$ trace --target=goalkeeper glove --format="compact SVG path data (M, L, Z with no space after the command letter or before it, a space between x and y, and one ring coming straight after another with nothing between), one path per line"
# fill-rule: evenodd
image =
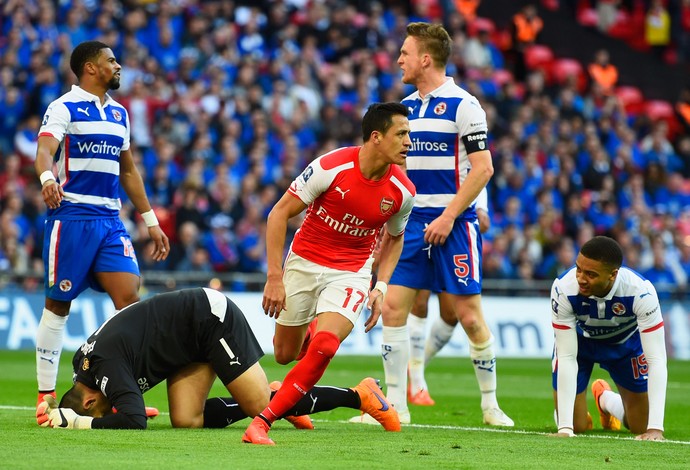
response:
M75 411L69 408L57 408L50 411L49 418L51 427L55 428L74 429L90 429L93 418L91 417L78 415Z
M43 399L38 405L36 411L36 416L37 424L43 427L50 427L50 412L58 408L58 404L55 397L51 394L47 394L42 397Z

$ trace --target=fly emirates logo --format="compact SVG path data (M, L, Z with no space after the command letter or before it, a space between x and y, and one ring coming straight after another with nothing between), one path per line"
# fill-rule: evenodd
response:
M324 208L320 206L315 215L327 224L331 228L337 232L346 234L357 237L363 237L375 235L378 230L375 229L360 227L365 221L348 212L343 216L343 220L339 221L330 216Z
M78 143L79 153L84 154L109 155L118 156L121 151L121 146L111 145L104 140L100 142L82 142Z

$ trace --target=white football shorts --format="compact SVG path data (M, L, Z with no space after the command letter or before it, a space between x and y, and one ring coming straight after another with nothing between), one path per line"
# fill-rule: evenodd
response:
M325 312L335 312L344 316L354 325L367 301L370 288L373 258L369 258L362 268L357 272L339 270L323 266L307 260L294 253L290 252L285 263L283 277L286 293L286 310L282 311L276 321L279 325L290 326L298 326L308 324L319 314Z

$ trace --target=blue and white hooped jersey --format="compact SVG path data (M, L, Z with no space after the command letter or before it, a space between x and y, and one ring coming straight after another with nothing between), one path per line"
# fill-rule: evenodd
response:
M120 153L130 147L130 132L128 115L125 108L107 95L104 106L100 105L100 99L77 86L73 85L71 90L50 104L44 116L38 136L52 136L61 142L55 157L58 170L57 181L63 188L65 196L59 208L48 211L48 217L73 218L82 218L116 216L121 207L119 196Z
M553 282L551 293L552 321L554 328L564 329L575 328L578 335L605 343L614 344L622 343L632 336L638 329L643 332L652 331L663 326L663 319L657 294L652 283L634 271L626 267L620 268L611 290L606 297L584 296L579 294L579 289L576 277L576 268L574 266Z
M412 214L434 218L441 214L455 196L470 169L468 154L478 150L489 150L486 143L488 129L485 112L475 97L455 84L451 77L444 84L421 99L418 90L401 101L408 108L411 133L412 147L408 153L406 160L407 175L418 190ZM476 216L474 203L458 218L473 220ZM468 149L468 144L474 148Z

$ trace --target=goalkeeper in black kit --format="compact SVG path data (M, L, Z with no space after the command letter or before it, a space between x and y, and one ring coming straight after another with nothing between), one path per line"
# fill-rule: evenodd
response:
M76 352L73 359L74 384L62 397L59 404L53 396L46 396L37 409L37 422L45 427L76 429L145 429L147 422L143 394L166 379L171 425L178 428L221 428L248 416L254 417L267 406L271 396L281 385L276 381L269 385L264 371L258 362L263 352L241 310L223 294L212 289L194 288L160 294L126 307L101 325ZM304 415L346 406L366 411L372 378L367 378L354 388L315 387L283 417L300 429L314 429L311 419ZM216 376L225 386L233 398L207 398Z

